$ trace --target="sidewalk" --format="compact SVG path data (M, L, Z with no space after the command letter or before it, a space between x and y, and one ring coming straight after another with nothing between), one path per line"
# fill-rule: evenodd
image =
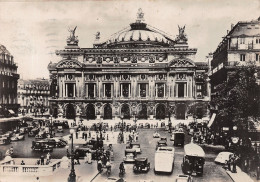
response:
M90 164L84 163L84 160L80 160L81 165L75 165L75 170L77 182L89 182L92 180L99 174L97 170L97 165L96 161L92 161L92 164ZM70 172L70 168L62 169L62 168L58 170L50 176L44 176L40 177L40 182L66 182L68 179ZM14 175L12 176L1 176L0 178L0 182L32 182L36 181L36 177L38 176L20 176Z
M226 171L227 173L231 178L234 182L253 182L255 181L251 178L237 166L236 169L237 167L237 173L232 173L231 171L227 170Z

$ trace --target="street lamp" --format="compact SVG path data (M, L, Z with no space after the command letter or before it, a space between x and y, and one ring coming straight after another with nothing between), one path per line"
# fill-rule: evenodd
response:
M50 126L51 136L52 134L52 115L50 115L51 121Z
M121 116L122 121L122 125L121 130L122 134L121 141L123 141L123 137L124 125L123 121L124 117L123 113Z
M76 176L74 166L74 154L73 143L73 139L74 129L70 129L71 139L71 156L70 154L71 158L71 170L68 180L68 182L76 182Z

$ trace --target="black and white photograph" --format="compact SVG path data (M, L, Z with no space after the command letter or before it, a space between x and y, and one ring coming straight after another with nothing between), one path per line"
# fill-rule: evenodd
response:
M256 182L260 181L260 0L60 0L0 0L0 182Z

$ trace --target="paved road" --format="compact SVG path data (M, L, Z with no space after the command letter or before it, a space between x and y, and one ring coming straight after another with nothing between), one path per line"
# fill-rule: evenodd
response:
M184 152L182 147L175 147L175 161L174 170L172 174L162 174L154 175L154 160L155 150L156 144L159 139L153 138L152 136L155 130L156 129L140 129L139 132L139 141L141 145L142 150L142 154L138 155L138 157L140 156L148 157L151 164L151 168L148 173L138 174L133 174L133 164L125 164L126 172L124 178L127 182L131 181L135 182L141 180L152 180L155 182L175 181L176 174L182 174L181 165ZM212 181L216 182L221 181L231 182L232 181L225 171L221 166L215 164L214 160L216 156L216 153L218 153L217 149L212 150L211 148L205 148L206 157L206 161L204 167L204 173L202 177L198 177L194 176L194 181L201 182L207 182ZM124 155L125 144L119 144L114 146L115 157L115 161L113 162L112 171L110 177L114 177L118 178L119 170L119 165L121 161L122 162ZM168 145L171 146L174 144L169 140L171 135L167 132L160 129L159 132L162 136L167 136ZM94 180L98 182L100 181L104 181L107 177L104 171ZM185 143L190 143L190 138L187 134Z

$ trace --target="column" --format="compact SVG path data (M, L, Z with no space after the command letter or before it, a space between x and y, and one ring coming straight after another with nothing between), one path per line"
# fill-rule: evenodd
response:
M103 84L103 97L105 97L105 95L106 93L105 94L106 90L105 91L106 87L105 84Z
M120 86L121 90L120 88L120 97L123 97L123 84L121 82Z
M131 85L130 82L128 86L129 92L128 96L130 99L131 95Z
M156 94L156 99L158 96L158 84L155 84L156 88L155 90Z
M96 84L94 84L94 99L96 96Z
M138 97L142 96L140 94L140 86L141 84L139 82L138 87Z
M164 85L164 99L166 95L166 84L164 83L163 87Z
M80 84L82 88L81 90L80 88L81 92L81 96L83 99L85 92L84 94L85 87L84 74L84 72L82 71L81 84Z
M77 96L75 95L76 93L76 84L73 84L73 97Z
M176 85L176 96L178 99L178 82Z
M88 99L89 94L88 96L88 84L86 84L86 96ZM94 89L95 91L95 88Z
M63 88L63 94L62 94L62 98L65 95L65 97L68 97L67 92L68 92L68 88L67 88L68 86L67 84L65 84L65 90L64 90L64 88ZM65 92L64 92L65 91Z
M186 89L187 87L186 83L184 83L184 97L186 97L187 91Z
M146 97L148 97L149 89L149 85L147 83L146 85Z
M111 83L111 98L115 97L114 96L114 84Z

